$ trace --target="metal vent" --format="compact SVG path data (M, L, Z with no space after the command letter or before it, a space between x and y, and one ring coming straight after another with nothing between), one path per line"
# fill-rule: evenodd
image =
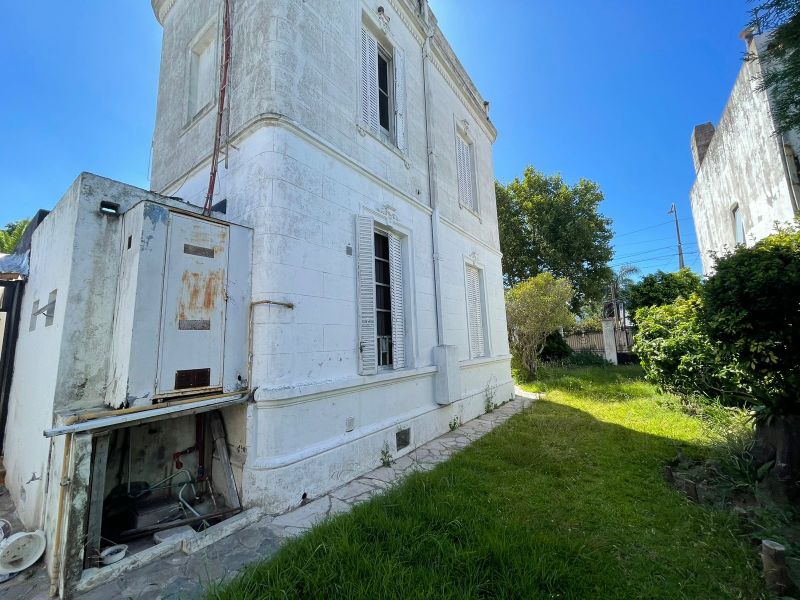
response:
M180 370L175 372L175 390L206 387L210 387L210 368L200 369Z
M396 449L399 451L410 445L410 428L406 428L396 432Z

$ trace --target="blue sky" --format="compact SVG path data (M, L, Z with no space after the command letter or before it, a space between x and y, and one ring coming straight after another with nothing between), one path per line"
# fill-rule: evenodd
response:
M747 0L714 0L665 2L604 0L557 1L553 0L429 0L447 37L484 96L492 102L491 115L500 132L494 154L496 177L506 183L530 164L547 173L559 172L570 182L582 177L598 181L607 197L601 208L614 222L616 255L613 264L635 263L644 271L676 268L675 233L667 212L672 202L677 203L689 266L700 269L688 198L694 175L688 143L693 125L718 120L741 64L744 47L737 35L747 22ZM51 208L80 171L88 171L148 188L148 158L154 118L160 50L160 29L146 0L82 0L78 2L42 1L8 3L3 14L9 27L0 39L0 76L4 82L0 128L0 178L4 195L0 203L0 224L29 216L39 207Z

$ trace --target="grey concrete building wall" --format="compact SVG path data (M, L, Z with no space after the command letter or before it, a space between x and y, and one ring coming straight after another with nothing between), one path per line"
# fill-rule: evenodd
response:
M736 246L736 233L734 209L738 207L742 218L746 244L751 244L775 231L775 224L790 222L794 219L793 197L784 157L783 139L776 135L768 94L759 88L761 66L758 60L744 62L718 125L708 146L702 163L697 166L697 177L690 194L692 210L704 274L709 274L713 268L712 253L719 253Z

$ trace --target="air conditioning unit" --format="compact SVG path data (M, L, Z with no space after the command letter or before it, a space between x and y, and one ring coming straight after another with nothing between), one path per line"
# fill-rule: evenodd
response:
M248 228L150 202L141 202L123 214L122 249L110 357L110 378L104 402L114 408L145 405L185 396L209 395L247 389L247 379L252 230Z

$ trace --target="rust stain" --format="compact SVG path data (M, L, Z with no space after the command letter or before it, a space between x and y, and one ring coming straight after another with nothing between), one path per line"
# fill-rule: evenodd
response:
M223 274L222 269L203 274L191 271L185 271L182 276L182 288L178 303L178 321L191 319L208 318L213 311L221 294Z

